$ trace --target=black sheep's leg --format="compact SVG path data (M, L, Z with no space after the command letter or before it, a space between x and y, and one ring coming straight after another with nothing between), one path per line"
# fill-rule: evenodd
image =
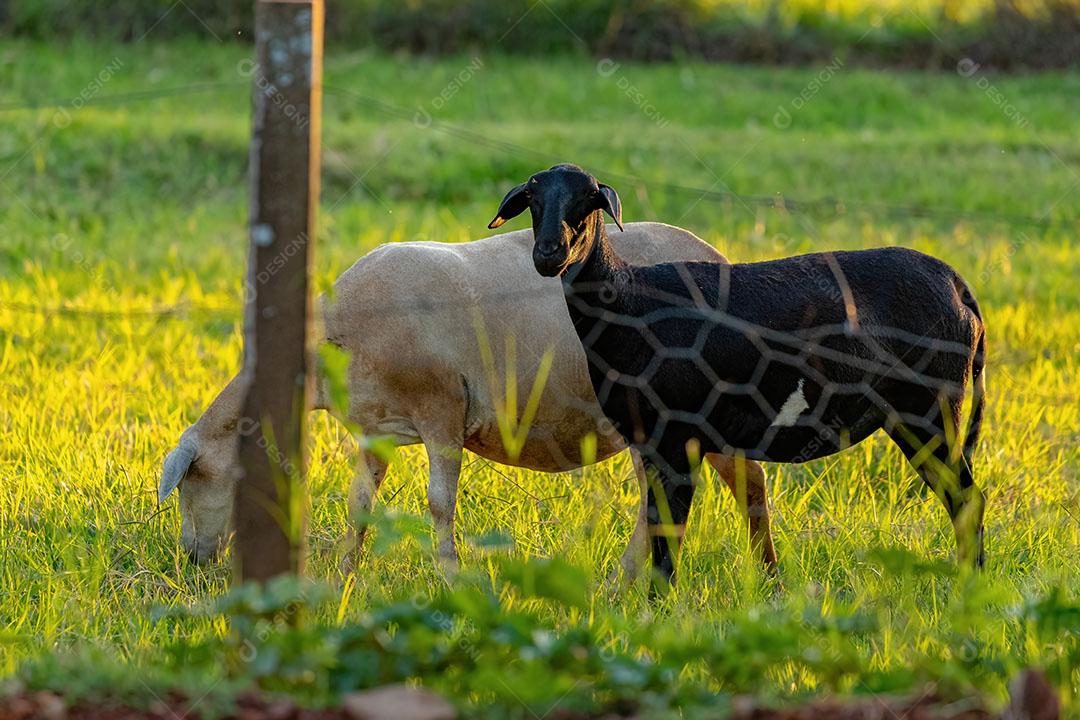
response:
M655 596L674 583L675 569L696 486L690 473L662 472L653 463L646 463L649 482L648 493L647 514L654 573L652 591Z
M975 484L970 466L966 459L962 459L959 474L963 505L952 519L958 543L958 556L961 562L972 564L980 570L985 566L985 542L984 517L986 500L983 491Z
M946 430L928 431L923 427L907 424L890 429L890 435L925 482L945 506L953 525L956 538L958 563L981 568L985 564L983 519L985 504L984 494L975 483L966 460L950 449Z

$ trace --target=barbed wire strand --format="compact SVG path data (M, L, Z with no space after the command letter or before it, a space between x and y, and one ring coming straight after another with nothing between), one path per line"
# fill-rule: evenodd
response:
M739 201L776 210L809 214L827 209L837 215L847 214L848 209L863 209L885 215L918 218L935 218L977 221L988 221L1045 228L1068 224L1074 221L1061 221L1046 217L948 208L944 208L839 199L834 197L799 199L777 194L767 196L741 193L650 180L643 177L591 167L599 175L637 185L697 196L715 201ZM562 162L566 158L512 142L489 137L484 134L429 117L416 122L417 112L349 90L333 86L324 86L324 93L350 99L357 103L396 118L412 121L419 127L428 127L473 143L512 154L533 156L551 162Z
M872 202L844 200L828 197L813 199L797 199L778 194L769 196L752 195L650 180L639 176L597 169L604 177L644 187L695 195L706 200L743 203L791 213L812 214L827 211L839 216L851 209L859 209L883 215L925 219L930 218L993 222L1046 228L1069 223L1042 217ZM417 121L418 112L354 91L325 84L323 89L326 94L346 99L390 117L411 122L421 129L429 128L474 144L518 156L526 155L549 161L563 160L550 153L516 143L499 139L427 116L421 123ZM0 301L0 307L12 312L94 319L140 319L159 320L206 316L236 320L242 309L217 306L201 306L190 303L124 310L109 310L66 305L39 306L27 303ZM47 109L75 112L92 105L123 104L250 87L250 81L246 80L212 82L100 95L85 99L78 107L74 107L71 100L41 100L24 103L0 103L0 113ZM514 292L515 297L522 297L522 292ZM393 306L397 311L408 308Z
M146 101L252 86L249 80L198 83L164 88L150 88L110 94L99 94L84 98L79 97L77 107L73 98L36 100L20 103L0 103L0 113L49 109L76 112L85 107Z
M704 199L727 201L735 200L780 211L809 214L824 211L843 216L850 209L860 209L888 216L892 215L913 218L935 218L991 222L1038 227L1052 227L1076 222L1038 216L845 199L830 196L808 199L793 198L782 194L764 195L747 194L652 180L635 175L594 168L608 178L633 184L680 193L696 195ZM472 143L516 155L528 155L549 161L561 161L565 158L517 143L498 139L463 127L430 117L418 122L416 118L421 109L412 110L354 91L332 85L323 85L323 92L329 95L342 97L391 117L412 122L420 129L430 128ZM47 109L77 111L90 106L145 101L238 88L251 87L248 80L200 83L166 88L139 90L121 93L97 95L83 100L79 107L72 107L72 100L42 100L25 103L0 103L0 112L10 112Z

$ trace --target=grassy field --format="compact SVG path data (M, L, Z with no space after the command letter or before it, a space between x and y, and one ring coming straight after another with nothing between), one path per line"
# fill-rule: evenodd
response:
M358 257L382 243L419 239L458 241L480 237L506 187L557 161L577 161L620 190L626 221L656 219L691 228L735 260L757 260L812 250L901 244L940 256L971 281L989 326L989 408L975 476L987 493L988 569L980 579L948 572L955 542L945 514L890 443L877 437L844 454L802 466L767 467L784 591L766 588L741 543L733 502L713 485L702 493L691 521L679 593L654 610L638 588L616 596L596 588L577 606L531 600L513 587L496 585L503 607L528 609L553 629L589 625L608 646L630 649L646 633L667 648L707 641L718 649L705 668L687 658L680 679L780 699L828 690L857 693L935 680L1002 700L1008 676L1028 663L1047 667L1075 716L1079 712L1080 462L1080 292L1080 147L1074 125L1080 110L1080 75L1000 77L712 66L601 66L584 59L449 58L438 61L341 52L330 46L327 61L318 275L323 287ZM246 238L249 95L245 48L205 44L49 46L7 41L0 51L0 674L51 651L97 652L133 662L143 675L164 646L222 636L223 622L151 612L190 605L227 589L228 566L191 567L181 553L175 499L158 511L154 492L163 456L239 367L240 297ZM630 531L637 490L626 457L555 476L470 463L463 474L458 519L466 581L496 578L507 559L467 540L495 530L514 538L510 559L559 557L601 579L612 568ZM333 559L345 531L345 497L353 454L350 436L320 415L311 451L311 573L330 580L335 596L316 610L330 624L358 618L372 606L441 587L426 531L375 552L355 574L343 578ZM425 455L410 447L399 451L383 494L402 513L424 517ZM755 199L836 198L807 214L784 212ZM109 96L195 85L200 91L153 99ZM797 653L822 644L837 651L828 664ZM919 218L902 208L911 206L959 211ZM730 191L750 198L704 196L685 187ZM842 628L855 615L874 620L868 629ZM210 663L202 680L224 671Z

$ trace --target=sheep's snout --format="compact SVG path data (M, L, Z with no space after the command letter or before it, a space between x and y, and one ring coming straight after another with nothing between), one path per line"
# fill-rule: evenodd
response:
M232 531L232 517L234 504L235 482L230 463L216 467L210 462L213 456L207 455L200 466L196 468L192 476L186 478L180 489L179 507L181 519L180 545L189 558L200 564L208 563L215 559L227 544Z
M205 565L210 563L217 558L217 551L212 551L200 550L197 544L192 546L188 546L184 548L186 554L189 561L198 565Z
M565 246L558 244L544 245L538 242L533 248L533 258L535 269L544 277L555 277L561 274L565 268L567 257L567 250Z
M186 533L182 537L181 546L189 561L198 565L207 565L217 560L227 542L225 536L205 538L201 536L197 537Z

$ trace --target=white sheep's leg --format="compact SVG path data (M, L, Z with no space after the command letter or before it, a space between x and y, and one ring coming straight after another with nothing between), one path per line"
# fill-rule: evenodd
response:
M639 453L631 448L630 453L640 489L639 502L636 522L629 541L619 561L620 566L623 577L628 584L636 578L649 555L649 541L648 526L646 514L647 502L647 478L644 465ZM616 581L616 570L609 579L609 584L614 585Z
M342 569L350 572L362 555L364 542L369 525L370 514L373 509L377 492L387 473L388 463L373 453L361 451L356 464L356 471L349 489L348 508L352 535L351 552L347 552L342 563Z
M459 442L441 442L424 440L429 460L430 473L427 491L428 504L432 515L436 533L438 557L445 570L452 572L456 570L458 565L458 557L454 536L454 529L457 494L462 461L463 447Z
M443 392L422 400L414 415L416 429L426 449L429 461L429 480L427 490L427 498L435 529L438 557L445 572L454 572L458 564L458 556L454 538L454 526L458 486L465 441L466 411L468 400L464 379L455 376L443 378L442 387L450 391L458 381L461 392Z
M454 519L458 501L458 479L461 474L461 447L426 444L428 451L428 462L431 468L431 475L428 481L428 505L431 509L431 516L435 523L435 538L438 549L438 558L446 570L451 571L458 570L458 548L454 541Z

